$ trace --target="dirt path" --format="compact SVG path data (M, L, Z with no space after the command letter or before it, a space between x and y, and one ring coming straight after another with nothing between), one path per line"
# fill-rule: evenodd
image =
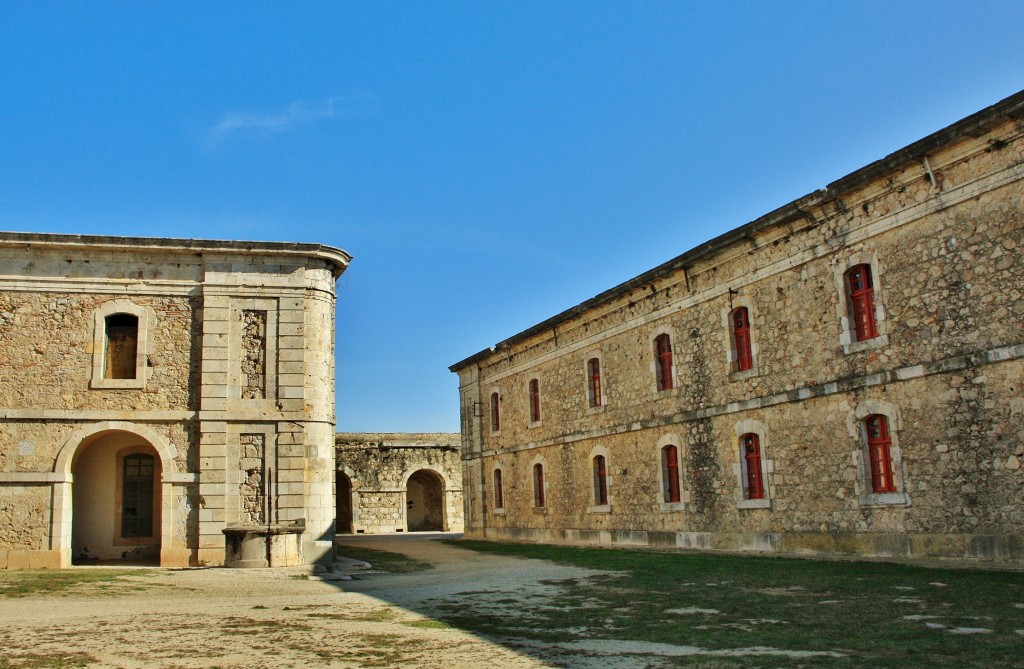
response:
M428 616L439 606L456 602L467 593L495 592L506 598L547 597L558 588L542 583L586 576L587 572L538 561L479 554L418 538L365 540L358 545L402 553L434 565L434 569L408 574L367 575L352 581L310 581L302 570L145 570L109 583L77 585L60 594L40 594L19 598L0 598L0 667L218 667L275 668L321 666L354 667L551 667L535 653L518 652L438 623Z

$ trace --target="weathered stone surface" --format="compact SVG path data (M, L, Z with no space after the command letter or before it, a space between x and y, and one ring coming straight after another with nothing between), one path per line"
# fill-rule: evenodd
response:
M1021 401L1024 372L1024 259L1024 146L1019 119L1024 93L991 112L981 133L970 119L922 143L938 184L927 180L918 144L887 160L888 171L872 166L747 225L452 367L460 376L468 535L542 540L651 543L675 535L679 546L1024 560L1019 547L1024 518ZM852 337L844 271L861 263L872 269L878 336L862 342ZM889 422L896 493L877 494L872 489L862 420L883 413ZM744 500L738 438L745 433L759 434L766 500ZM728 316L737 305L749 308L754 368L738 372ZM683 493L679 503L665 504L659 448L667 444L678 446ZM657 390L654 338L663 332L671 335L674 389ZM595 507L592 457L607 452L609 505ZM604 404L592 408L588 401L587 360L600 357ZM540 380L542 421L531 420L527 388L532 378ZM544 462L546 503L538 509L530 468ZM500 431L493 431L488 409L492 392L501 395ZM503 473L503 507L496 510L493 470Z

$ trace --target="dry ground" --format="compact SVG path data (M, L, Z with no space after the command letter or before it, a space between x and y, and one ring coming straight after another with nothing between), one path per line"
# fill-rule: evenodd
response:
M430 611L427 601L456 602L461 591L495 589L517 597L544 596L556 588L539 582L584 577L587 572L540 561L479 554L420 539L359 544L405 553L434 564L434 569L407 574L366 575L354 581L310 581L301 570L145 569L109 582L75 585L62 592L0 599L0 668L15 667L269 667L536 667L552 665L436 622L418 611Z

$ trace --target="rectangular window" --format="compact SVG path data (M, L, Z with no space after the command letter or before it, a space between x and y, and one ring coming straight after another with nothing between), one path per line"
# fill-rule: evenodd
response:
M540 422L541 418L540 396L539 383L539 379L532 379L529 384L530 419L531 423L535 423Z
M137 375L138 331L139 320L137 316L125 313L118 313L105 317L105 344L104 379L136 379Z
M607 482L606 461L604 456L598 455L593 460L594 486L594 495L595 505L600 506L608 505L608 493Z
M490 406L491 428L492 432L498 432L500 429L500 398L498 392L492 392L490 399Z
M534 497L535 507L541 508L545 507L544 477L543 465L537 462L533 467L534 489Z
M764 498L763 482L761 464L761 456L758 435L753 433L743 434L740 440L745 474L744 480L746 485L745 498L751 500Z
M121 537L153 537L153 506L154 460L153 456L142 454L125 456L123 463L121 533Z
M493 474L494 486L494 505L496 509L503 509L503 490L502 471L499 469L495 469Z
M655 340L656 365L657 373L657 387L659 391L670 390L673 388L672 366L672 354L671 341L668 334L661 334Z
M663 458L663 474L665 483L664 498L666 503L679 503L681 498L680 489L678 452L676 445L667 445L662 450Z
M875 305L873 284L870 266L866 264L861 264L850 269L846 275L849 295L853 332L855 341L861 341L874 338L878 336L875 318Z
M600 360L597 358L592 358L587 362L588 382L588 398L590 407L595 408L602 405L602 396Z
M891 440L886 416L879 414L875 414L865 418L865 427L868 445L872 489L874 493L892 493L897 491L893 475L891 452Z
M734 310L732 315L733 335L734 343L736 354L736 371L745 371L752 368L752 351L750 339L750 328L748 311L746 307L739 307Z

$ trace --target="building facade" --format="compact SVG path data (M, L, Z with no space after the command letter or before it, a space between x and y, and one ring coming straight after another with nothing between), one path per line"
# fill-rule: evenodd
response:
M463 532L463 503L460 435L456 433L339 433L335 438L336 448L336 530L338 534L360 533L393 533L427 531Z
M225 561L225 528L275 527L295 536L301 559L314 561L330 555L333 535L334 340L335 282L351 260L343 250L319 245L0 233L0 568L63 567L78 561L141 559L167 566L218 565Z
M452 366L460 379L467 536L522 540L890 556L1024 560L1024 260L1024 93L1019 93L693 250Z

